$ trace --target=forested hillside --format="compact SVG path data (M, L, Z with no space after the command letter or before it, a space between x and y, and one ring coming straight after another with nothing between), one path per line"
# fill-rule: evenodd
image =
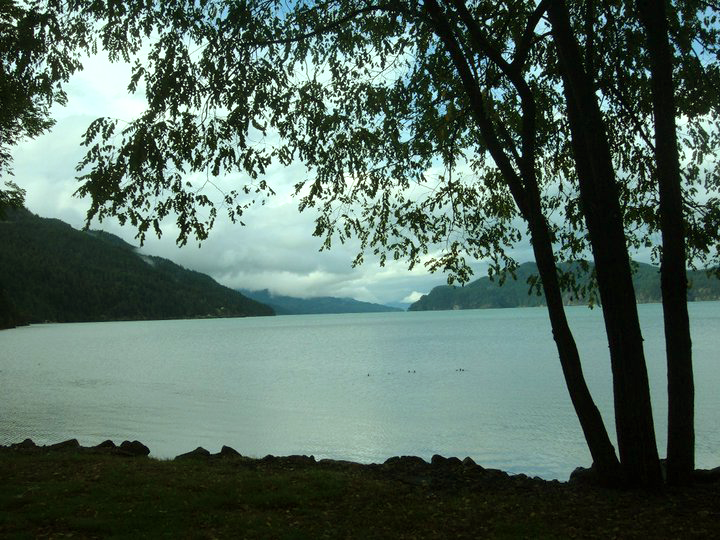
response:
M480 278L463 287L447 286L439 286L410 306L410 311L493 308L528 307L545 305L544 295L530 294L530 287L527 279L538 274L536 263L523 263L516 269L516 280L509 276L502 286L497 279L493 281L486 277ZM637 262L633 280L637 300L641 303L661 302L659 267ZM714 277L709 277L705 271L689 271L688 276L691 286L688 292L688 301L711 300L720 300L720 281ZM587 298L578 298L568 292L564 294L565 304L586 304ZM577 279L579 284L588 283L589 274L581 274ZM565 265L560 267L567 271L570 267Z
M326 297L302 298L271 294L268 290L252 291L241 289L240 292L245 295L272 307L277 314L287 314L291 315L304 314L325 314L358 313L404 311L397 308L374 303L364 302L349 298Z
M9 326L24 322L70 322L91 321L273 315L272 309L216 282L207 275L185 269L164 258L137 254L135 248L114 235L98 231L78 231L60 220L41 218L25 210L12 213L0 225L0 325Z

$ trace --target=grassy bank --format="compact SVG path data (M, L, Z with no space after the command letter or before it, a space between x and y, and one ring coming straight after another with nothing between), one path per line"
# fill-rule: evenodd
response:
M720 486L716 483L657 494L612 491L514 476L455 461L444 461L431 465L412 460L398 460L382 465L366 466L334 462L318 463L306 458L271 458L258 461L237 457L160 461L147 458L64 451L22 452L4 449L0 453L0 538L70 537L165 538L541 538L597 537L660 538L715 537L720 536Z

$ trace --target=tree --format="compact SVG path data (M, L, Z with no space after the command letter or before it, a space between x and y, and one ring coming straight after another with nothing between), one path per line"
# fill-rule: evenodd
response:
M655 3L639 0L638 11L647 36L647 48L651 63L652 96L655 131L655 157L659 189L659 201L663 250L661 278L667 357L669 410L668 415L667 477L670 484L688 484L694 469L694 390L690 328L686 299L687 292L686 254L682 184L677 136L673 75L673 60L669 42L666 7L664 2Z
M605 482L653 486L661 482L647 379L627 246L650 245L657 226L654 152L645 133L655 122L646 106L652 93L645 77L646 56L633 3L540 1L475 2L427 0L420 4L394 0L383 2L340 0L318 4L266 2L224 3L205 0L166 5L131 2L105 4L75 0L68 7L98 22L101 45L115 57L128 57L149 42L148 62L135 64L129 88L135 92L143 82L150 107L140 118L121 128L117 120L100 118L88 128L79 194L92 197L88 219L113 215L137 228L141 240L151 228L160 235L162 219L174 213L180 226L179 242L206 237L218 212L214 200L188 179L191 172L212 176L241 171L249 178L244 186L218 197L233 221L256 199L273 193L263 176L270 163L304 162L311 174L295 186L301 209L317 209L316 232L325 247L356 235L363 251L428 265L463 281L471 274L465 257L492 259L491 272L513 271L514 263L504 251L523 237L522 222L531 240L541 278L531 285L543 288L565 378L596 467ZM620 463L582 377L579 355L565 318L560 288L573 286L572 276L557 273L557 261L585 254L592 250L611 354ZM716 199L695 197L703 167L698 165L685 177L686 233L695 243L694 256L716 257ZM685 99L677 111L688 116L686 148L702 163L718 147L714 105L697 114ZM687 1L669 7L681 32L710 51L717 45L717 35L698 20L715 9ZM692 72L716 79L715 63L689 69L683 52L672 51L679 60L678 88L691 87ZM711 125L711 134L700 141L702 125ZM707 179L705 188L714 194L718 185ZM635 91L638 105L627 99Z
M0 109L0 176L12 174L12 148L26 138L35 138L50 129L54 124L50 111L54 103L65 104L67 98L61 87L75 71L81 68L80 55L89 50L87 40L89 36L88 19L67 11L61 2L26 2L21 5L13 1L2 1L0 5L0 94L2 102ZM7 190L0 189L0 213L4 208L21 207L24 203L25 192L14 183L5 182Z
M527 223L547 303L554 336L568 389L596 466L605 480L610 483L615 482L619 475L617 459L601 418L584 381L578 352L565 316L550 232L542 208L536 173L536 133L535 122L536 110L535 97L520 69L511 64L523 62L522 55L527 46L521 44L517 48L520 52L510 63L504 60L499 51L490 44L472 15L462 2L453 2L462 23L468 30L477 53L486 55L508 78L520 97L522 112L521 144L522 153L517 160L518 173L512 164L512 160L500 143L496 125L488 118L481 86L474 76L447 16L436 2L429 0L425 5L436 33L447 49L459 74L471 102L472 111L489 151L502 174L523 217ZM541 4L529 19L530 23L523 35L530 35L545 7Z
M61 2L43 3L35 1L19 4L11 0L0 1L0 177L12 174L12 148L26 138L34 138L50 129L54 123L49 111L54 103L64 104L66 99L61 85L68 80L70 75L80 68L79 55L87 49L88 28L84 26L88 19L66 11ZM6 180L0 190L0 220L4 219L7 210L22 208L25 203L25 191L14 182ZM9 327L19 323L22 319L6 296L0 283L0 326Z
M6 215L6 210L23 208L24 205L25 191L12 181L5 182L6 190L0 190L0 220L5 219Z
M700 251L702 260L708 252L708 239L716 238L717 222L717 200L710 196L700 208L694 204L698 184L704 182L711 192L717 192L717 166L706 152L716 144L718 88L713 57L717 58L716 11L707 9L704 2L640 2L627 3L614 10L586 4L585 19L595 9L604 35L625 37L605 40L615 48L586 39L586 56L599 72L596 80L605 108L611 110L609 125L623 123L634 126L628 148L636 148L626 153L633 161L619 159L616 168L637 179L634 193L625 189L621 197L625 206L626 229L635 225L657 231L662 235L662 243L656 244L661 267L667 350L669 415L668 422L667 479L671 483L687 483L694 467L693 395L691 342L686 302L687 295L686 262L692 263ZM618 146L618 131L614 130L612 141ZM677 145L678 137L683 140L682 148Z
M563 1L551 1L548 7L548 15L556 48L566 102L580 195L593 254L611 358L615 409L620 459L629 482L633 484L650 485L660 484L660 467L655 436L646 365L644 357L641 332L631 277L630 259L626 245L621 206L610 149L610 144L593 83L593 78L582 59L578 42L571 27L569 13Z

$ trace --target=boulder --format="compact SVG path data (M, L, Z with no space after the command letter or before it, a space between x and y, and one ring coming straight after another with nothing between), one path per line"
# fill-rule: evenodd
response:
M260 460L260 461L264 463L277 465L283 467L305 466L317 464L316 463L314 456L299 455L281 456L267 455Z
M206 459L212 456L209 451L201 447L197 447L196 449L186 453L176 456L174 460L199 459Z
M592 467L588 468L580 467L576 467L571 474L569 479L569 483L573 484L590 485L597 485L598 483L597 475L595 469Z
M720 466L712 469L697 469L694 473L693 480L699 483L714 483L720 481Z
M76 450L80 449L80 445L77 439L70 439L65 441L51 445L47 446L47 450L54 451L59 451Z
M340 460L325 458L318 461L319 464L325 466L342 469L361 469L367 466L357 462L346 460Z
M149 448L142 443L136 440L132 441L126 441L128 440L122 442L118 450L120 454L130 456L147 456L150 452Z
M431 465L420 457L414 456L397 456L387 459L382 466L384 469L392 474L396 474L407 478L411 477L415 478L419 475L424 477L431 469ZM415 479L411 481L415 484Z
M29 438L27 438L21 442L10 445L10 448L16 450L29 450L38 448L36 444Z
M232 448L228 446L223 445L218 455L219 457L228 458L238 457L242 457L242 456L239 452Z
M291 455L284 458L285 463L289 465L297 465L302 466L313 465L317 463L313 455L309 456L305 455Z
M440 455L436 454L431 457L431 464L434 466L446 467L449 466L458 466L462 465L462 461L456 457L452 457L446 458Z
M111 440L106 440L93 447L96 449L116 449L117 447L113 441Z
M392 467L401 467L405 468L424 467L428 466L427 462L421 458L416 456L395 456L387 459L384 463L385 466Z

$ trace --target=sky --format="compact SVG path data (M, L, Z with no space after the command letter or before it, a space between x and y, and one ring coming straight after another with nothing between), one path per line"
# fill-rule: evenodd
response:
M176 246L173 220L169 218L164 225L162 239L149 234L140 252L167 258L187 268L208 274L220 283L231 288L268 289L273 293L306 298L316 296L352 297L358 300L387 304L413 302L436 286L446 283L447 275L431 274L422 264L409 271L405 262L388 261L383 268L371 254L366 254L364 264L353 269L351 264L358 251L357 243L335 244L330 251L320 251L321 239L312 236L315 215L311 209L301 213L297 210L298 200L291 196L292 186L305 171L299 166L275 167L269 170L267 180L278 194L265 205L252 208L243 217L246 227L231 223L226 219L219 218L209 236L200 246L193 239L184 247ZM14 149L14 181L27 191L26 204L29 210L40 216L60 219L79 229L83 227L90 201L73 196L79 184L75 167L85 153L80 139L90 122L101 115L129 120L140 115L145 108L144 94L128 94L129 65L109 63L102 55L84 60L84 70L74 75L66 86L68 104L52 109L56 124L50 132L36 139L24 141ZM92 223L91 228L106 230L137 246L136 231L129 225L122 227L114 220ZM513 252L520 263L532 258L527 246ZM475 278L486 275L487 264L474 264Z

